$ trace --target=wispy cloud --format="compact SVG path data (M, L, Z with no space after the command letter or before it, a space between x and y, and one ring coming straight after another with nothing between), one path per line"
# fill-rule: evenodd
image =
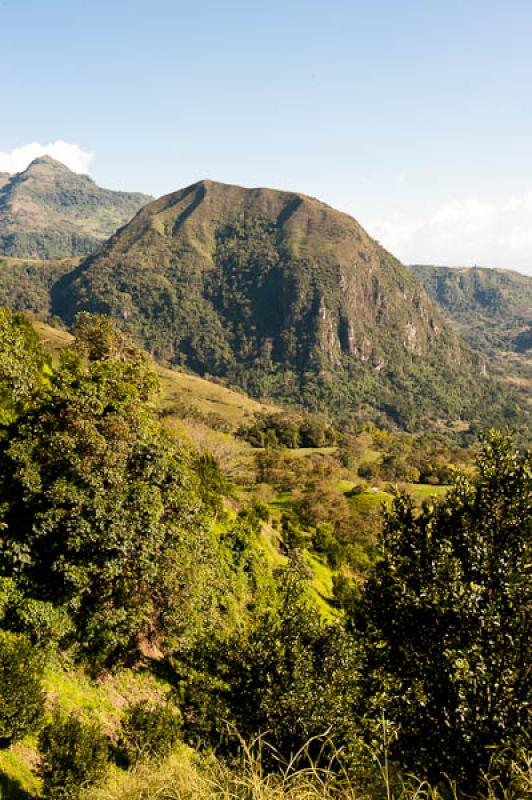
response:
M0 151L0 172L16 173L25 169L35 158L47 155L63 163L75 172L84 174L88 172L90 163L93 158L94 153L85 149L77 144L58 140L46 145L35 142L26 144L7 152Z
M378 220L368 224L369 232L405 263L430 263L456 266L473 264L511 268L532 274L532 191L526 191L519 195L504 198L498 201L489 201L479 197L469 197L449 201L416 218L397 211L384 220Z

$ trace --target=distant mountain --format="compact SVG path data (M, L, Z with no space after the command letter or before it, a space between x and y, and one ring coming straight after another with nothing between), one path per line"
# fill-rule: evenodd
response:
M120 192L99 188L91 178L71 172L67 167L49 157L45 156L33 161L23 172L10 176L4 173L0 175L0 255L16 257L45 259L88 254L92 252L118 228L131 219L138 210L153 198L139 193Z
M530 336L532 329L532 277L508 270L480 268L456 268L415 265L410 267L414 275L420 280L431 297L442 306L445 313L458 327L462 336L478 349L488 351L492 349L508 351L526 349L526 341L530 349Z
M487 357L491 373L500 377L515 391L522 395L523 401L532 409L532 277L508 270L479 268L453 268L415 265L411 267L412 272L422 283L433 299L440 304L442 310L459 335Z
M111 315L156 357L206 375L217 376L257 397L266 397L379 421L391 420L404 427L414 427L428 420L470 418L498 408L495 388L486 376L485 362L457 337L413 274L375 242L354 219L304 195L264 189L246 189L205 180L149 204L97 252L55 283L52 292L52 312L71 324L77 311L87 310Z

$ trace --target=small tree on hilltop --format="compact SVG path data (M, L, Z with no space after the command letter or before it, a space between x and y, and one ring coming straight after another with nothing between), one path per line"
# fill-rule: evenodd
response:
M445 773L472 789L487 765L494 747L515 747L523 742L529 725L532 653L530 632L531 564L531 457L515 450L509 437L491 433L477 462L478 476L471 480L459 475L445 499L418 512L410 498L399 495L386 518L382 540L383 557L367 585L355 619L366 647L367 697L397 728L396 754L404 765L437 780Z

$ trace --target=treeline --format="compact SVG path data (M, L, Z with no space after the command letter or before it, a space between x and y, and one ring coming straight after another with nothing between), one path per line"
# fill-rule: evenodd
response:
M257 448L274 447L283 447L291 449L302 448L321 448L335 445L338 439L338 433L331 424L317 415L306 414L302 415L286 412L256 414L254 421L251 425L242 426L235 434Z
M500 785L509 785L511 759L525 743L529 719L531 647L529 633L531 460L506 437L493 432L485 442L473 476L456 475L448 496L419 510L401 493L384 519L379 544L380 556L366 583L341 612L324 619L312 601L307 563L299 542L285 542L286 557L270 558L262 536L262 506L236 504L232 487L211 457L190 450L161 427L153 401L158 384L149 362L106 318L81 315L76 322L74 343L52 364L43 353L32 327L22 315L0 310L0 570L0 746L6 748L29 733L38 733L45 798L74 798L105 775L112 761L117 767L135 763L139 756L163 757L181 739L205 751L214 748L230 765L239 754L242 742L264 737L264 770L275 773L284 761L310 758L351 775L370 793L377 767L373 756L383 749L393 775L411 771L435 783L453 780L461 792L476 792L495 752ZM112 738L92 720L66 717L60 709L47 710L42 688L43 668L57 656L96 675L125 664L164 673L173 690L154 706L129 704Z

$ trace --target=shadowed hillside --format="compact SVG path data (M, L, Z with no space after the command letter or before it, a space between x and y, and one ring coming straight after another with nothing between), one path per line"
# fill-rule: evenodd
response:
M491 372L499 376L522 396L524 403L531 404L532 392L532 277L508 270L479 268L452 268L416 265L410 268L433 299L439 303L445 315L458 333L476 349L486 355Z

